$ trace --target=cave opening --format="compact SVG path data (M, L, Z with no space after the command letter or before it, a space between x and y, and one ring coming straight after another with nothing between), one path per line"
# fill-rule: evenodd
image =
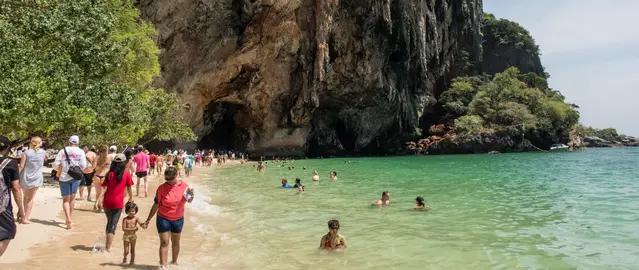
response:
M447 73L438 78L435 83L433 92L434 96L437 101L433 106L428 112L424 112L420 120L420 125L422 130L423 138L427 135L431 126L443 123L443 122L447 121L446 116L446 110L439 101L440 95L448 88L449 80Z
M208 132L198 140L197 148L204 149L229 150L245 150L248 139L248 133L245 129L239 128L236 121L239 113L243 110L244 106L228 102L211 102L205 107L204 116L204 124L207 128Z

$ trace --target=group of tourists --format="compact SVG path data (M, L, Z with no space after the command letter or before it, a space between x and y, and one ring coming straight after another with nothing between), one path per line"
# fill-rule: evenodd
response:
M95 211L103 210L106 217L106 251L110 251L122 210L126 210L122 228L125 247L123 263L127 261L127 256L131 254L129 263L134 265L138 225L146 230L153 217L157 215L156 226L160 239L160 265L166 266L168 261L168 248L170 242L173 252L171 264L177 264L180 246L180 236L184 222L184 211L185 203L193 201L194 191L186 182L179 179L179 168L168 162L164 168L165 160L163 154L151 154L140 145L135 149L125 149L124 153L119 153L116 146L96 148L88 146L80 147L80 140L78 136L71 136L67 145L56 154L53 166L62 198L62 205L66 221L66 227L69 231L73 226L72 218L75 207L76 195L80 190L80 199L84 199L84 190L88 191L86 199L91 201L91 187L95 187L96 192ZM32 137L29 146L20 151L19 160L7 156L12 142L7 137L0 136L0 257L4 254L10 242L16 235L16 223L29 224L34 197L37 190L44 183L43 168L48 155L42 148L42 138ZM133 199L133 177L137 177L136 196L148 198L148 174L164 174L164 182L157 189L148 217L143 221L136 216L139 208ZM12 196L18 209L15 219L11 200ZM179 152L174 159L181 159ZM125 192L128 198L125 205Z

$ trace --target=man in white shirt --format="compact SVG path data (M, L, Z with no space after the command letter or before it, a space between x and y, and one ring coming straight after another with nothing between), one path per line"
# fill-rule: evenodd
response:
M55 168L61 169L60 178L60 189L63 200L63 208L66 218L66 223L68 231L72 226L72 222L71 218L74 207L76 194L80 185L81 177L74 177L69 174L69 168L76 166L83 170L87 168L87 162L85 152L77 146L80 144L79 137L74 135L70 137L68 146L59 151L52 166Z

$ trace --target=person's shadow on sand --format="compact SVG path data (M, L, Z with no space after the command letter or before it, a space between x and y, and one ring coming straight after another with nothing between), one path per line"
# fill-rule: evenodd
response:
M99 265L104 266L111 266L120 267L124 269L158 269L158 266L144 265L133 265L125 264L107 263L102 263Z
M74 245L76 246L71 246L71 248L73 251L77 251L79 250L92 252L93 251L93 247L85 246L87 245Z
M65 223L53 220L48 220L50 221L38 219L31 218L33 219L28 220L33 223L37 223L48 226L52 226L61 228L66 229L66 225Z

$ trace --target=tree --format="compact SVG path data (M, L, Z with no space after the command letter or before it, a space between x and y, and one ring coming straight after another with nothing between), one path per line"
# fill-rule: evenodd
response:
M161 114L152 107L162 103L161 108L176 107L177 99L161 90L150 87L151 79L159 74L158 50L154 43L156 32L152 25L141 20L132 0L78 1L43 0L24 2L6 2L0 5L0 94L0 133L8 134L15 139L22 139L35 134L56 138L76 134L84 135L83 142L133 144L144 136L168 139L192 139L194 134L173 111ZM155 126L169 126L169 134Z

